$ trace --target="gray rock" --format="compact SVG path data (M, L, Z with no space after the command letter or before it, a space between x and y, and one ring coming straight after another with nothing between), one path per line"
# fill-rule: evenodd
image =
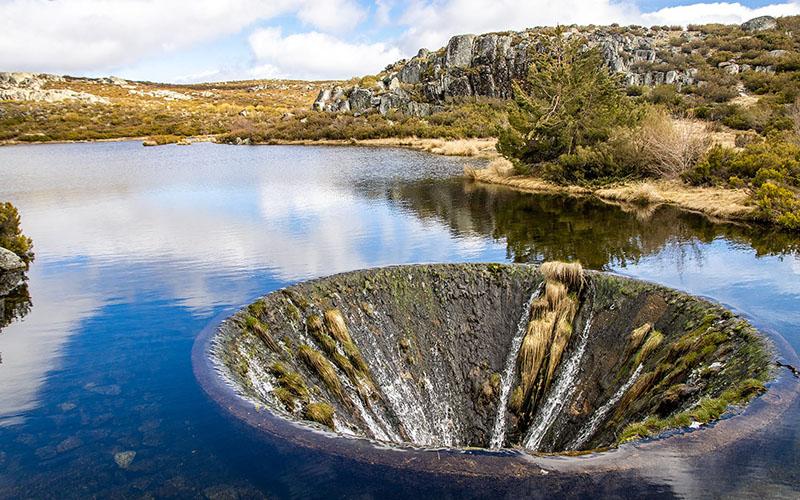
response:
M24 270L26 266L22 260L14 253L0 246L0 272L8 272Z
M60 442L56 447L56 451L59 453L63 453L77 448L83 445L83 441L73 435Z
M126 469L130 466L134 459L136 455L136 451L122 451L114 454L114 460L117 465L122 469Z
M777 21L774 17L770 16L761 16L750 20L742 24L741 27L744 31L751 32L757 32L771 29L775 29L777 26Z
M446 56L446 66L452 68L465 68L470 66L472 59L472 52L475 39L475 35L459 35L451 38L447 45Z
M352 112L362 112L371 106L371 102L373 95L371 90L356 87L352 91L349 98L349 107Z

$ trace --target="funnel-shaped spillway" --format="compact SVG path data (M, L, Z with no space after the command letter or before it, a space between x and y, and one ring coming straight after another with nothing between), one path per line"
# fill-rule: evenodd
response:
M317 423L340 432L399 444L460 447L519 447L546 452L594 449L717 418L732 404L742 404L759 393L770 374L770 353L764 339L745 321L716 304L652 284L601 273L583 271L578 264L548 263L541 266L480 264L402 266L347 273L296 285L267 295L221 323L211 351L221 369L241 395L287 418Z

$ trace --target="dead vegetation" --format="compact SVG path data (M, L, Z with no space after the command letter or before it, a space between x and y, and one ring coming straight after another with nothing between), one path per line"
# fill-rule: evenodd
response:
M548 262L540 265L540 270L545 280L543 293L532 303L529 323L519 351L518 362L521 379L518 396L515 389L509 404L510 409L515 412L526 409L531 410L536 407L538 401L546 392L572 335L573 331L572 325L578 308L578 296L583 286L584 279L582 266L578 263Z

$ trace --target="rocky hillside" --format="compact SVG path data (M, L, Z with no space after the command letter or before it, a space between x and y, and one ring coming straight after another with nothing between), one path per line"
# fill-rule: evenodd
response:
M0 142L31 142L103 139L150 136L193 136L217 134L252 128L252 122L276 119L300 108L307 109L317 91L318 83L283 80L265 80L178 85L124 80L116 77L88 78L21 72L0 72Z
M424 49L411 59L398 61L374 77L363 78L352 87L337 86L322 88L312 107L320 111L358 113L375 110L383 114L396 110L410 116L426 116L439 110L443 104L461 98L477 96L504 99L512 98L513 82L526 78L530 65L530 53L542 49L542 39L556 34L553 28L536 28L523 31L453 36L446 46L434 52ZM561 36L585 38L587 45L600 50L608 67L619 74L629 87L672 85L679 91L689 92L727 76L749 73L775 73L775 67L796 54L792 34L775 18L761 16L738 26L712 25L681 27L570 27ZM736 93L743 94L746 88L737 78L734 84Z

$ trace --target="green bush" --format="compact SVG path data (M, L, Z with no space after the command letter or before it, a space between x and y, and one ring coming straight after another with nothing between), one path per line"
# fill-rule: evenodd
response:
M733 187L745 187L750 190L760 215L766 219L771 220L788 229L800 230L800 146L780 136L772 136L766 141L747 144L743 150L727 148L718 145L712 148L697 165L683 176L684 180L695 185L723 185Z
M585 50L584 41L579 37L563 38L557 29L555 36L544 40L545 47L531 54L532 64L527 80L514 86L515 106L509 116L509 126L500 131L497 148L499 152L511 161L520 172L536 171L555 180L575 181L596 179L611 171L609 153L601 144L607 142L616 128L635 123L638 118L632 100L628 98L618 77L610 73L597 50Z
M21 233L20 225L20 218L17 209L9 202L2 202L0 205L0 246L15 253L27 264L33 260L34 256L32 249L32 240Z

